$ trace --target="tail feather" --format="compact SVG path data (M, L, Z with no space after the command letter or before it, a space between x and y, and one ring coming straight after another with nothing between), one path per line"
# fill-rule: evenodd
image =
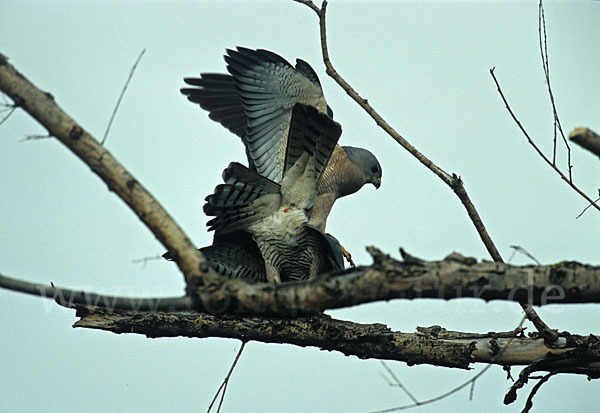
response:
M225 183L217 186L213 194L209 195L203 208L206 215L215 217L208 222L209 230L218 231L224 233L246 228L253 223L273 213L279 208L281 201L280 189L279 185L265 178L244 166L238 163L231 163L223 173L223 179Z
M217 273L229 278L240 278L250 282L262 282L266 281L266 274L264 261L256 243L250 234L243 231L237 231L225 235L215 234L213 245L200 249Z

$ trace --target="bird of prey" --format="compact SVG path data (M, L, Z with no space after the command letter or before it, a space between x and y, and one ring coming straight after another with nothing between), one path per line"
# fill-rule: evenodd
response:
M311 279L321 272L344 269L339 244L310 224L308 218L317 198L317 189L324 175L324 170L330 159L341 133L340 125L314 107L297 103L292 110L281 178L270 179L236 162L230 163L223 173L224 184L218 185L213 193L206 198L204 213L215 217L208 222L209 230L214 230L217 238L239 231L250 233L264 260L266 279L270 282Z
M190 100L209 112L209 116L243 139L250 169L275 182L280 182L283 177L287 139L293 109L297 103L313 106L319 111L333 117L333 113L326 103L318 77L310 65L298 58L295 67L275 53L263 49L254 50L237 46L237 50L227 50L225 57L229 74L202 73L199 78L184 78L185 82L192 87L182 88L181 92ZM317 198L309 214L309 223L324 233L327 218L335 201L339 198L357 192L365 183L371 183L378 189L381 183L382 169L374 155L366 149L354 147L336 145L318 184Z
M258 282L266 282L267 278L264 260L258 247L251 234L242 230L224 234L216 234L212 245L200 248L201 252L216 273L226 278L235 279L242 279L247 282L253 283ZM343 252L337 239L330 234L324 234L327 250L321 272L327 272L340 271L344 269ZM161 256L167 260L173 261L177 258L172 250Z

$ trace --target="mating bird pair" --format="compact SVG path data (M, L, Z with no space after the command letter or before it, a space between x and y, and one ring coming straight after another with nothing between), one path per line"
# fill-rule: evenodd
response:
M213 218L207 224L215 233L213 245L200 249L217 273L232 278L243 278L250 281L278 282L313 278L320 273L344 269L342 247L336 239L325 232L327 218L335 201L339 198L356 192L367 182L379 187L381 183L381 167L373 154L365 149L338 145L342 127L332 119L333 113L326 103L318 77L310 65L298 58L295 67L274 52L239 47L228 51L225 57L229 74L204 73L198 78L186 78L185 82L193 87L180 89L188 99L209 112L209 117L220 123L241 138L246 150L249 167L233 162L223 172L224 183L217 186L213 194L207 196L203 211Z

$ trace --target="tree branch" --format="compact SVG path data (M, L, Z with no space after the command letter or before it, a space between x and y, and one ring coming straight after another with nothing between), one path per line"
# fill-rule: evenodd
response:
M350 97L362 108L367 112L376 123L379 126L397 142L420 162L437 176L454 191L461 201L473 223L478 233L490 255L495 261L502 262L501 256L488 233L474 205L470 200L462 181L456 174L449 174L443 170L411 144L384 120L374 108L369 104L367 99L362 98L358 92L341 76L333 66L330 59L327 42L326 23L326 17L327 1L323 1L320 9L311 2L295 0L301 3L307 5L319 15L319 22L322 54L324 63L326 67L326 73L335 80Z
M575 128L569 135L569 139L579 145L583 148L591 152L600 158L600 135L596 134L595 132L588 128Z
M509 104L494 73L495 68L490 69L490 73L496 85L498 91L507 110L514 121L528 141L536 151L538 154L561 178L564 181L574 190L593 206L600 211L600 205L595 202L572 182L547 156L542 152L529 135L518 118L516 116Z
M77 316L81 318L73 327L97 329L120 333L142 334L152 338L181 336L198 338L213 337L235 338L246 341L252 340L268 343L286 343L304 347L313 346L324 350L340 352L348 356L353 355L363 359L370 358L403 361L410 365L419 364L430 364L438 366L466 369L473 363L491 363L501 365L525 365L547 354L567 354L558 365L563 366L568 365L575 371L577 366L592 369L600 369L598 339L594 336L576 336L563 332L558 340L558 348L547 347L542 338L521 336L521 331L481 334L448 331L438 326L419 328L416 333L405 333L393 331L383 324L362 324L333 319L322 314L301 318L273 318L241 317L226 315L218 316L192 312L169 313L151 312L109 312L89 307L75 306ZM553 369L553 364L544 366ZM587 354L578 358L577 354Z
M49 134L55 137L66 146L95 172L137 215L168 250L176 251L175 259L188 284L208 284L214 280L215 275L202 255L193 245L191 241L158 202L99 142L72 119L56 104L52 95L37 88L10 64L6 56L0 54L0 90L9 96L17 106L22 108L47 129Z
M587 266L574 262L563 262L547 266L514 266L506 264L487 262L478 263L473 259L453 254L442 261L427 262L415 259L399 262L370 247L376 261L372 266L355 268L338 275L326 275L311 281L275 285L266 283L251 284L238 280L229 280L220 285L213 285L212 289L199 288L197 292L202 311L217 314L241 314L287 316L318 313L326 309L342 308L364 303L394 299L435 298L439 299L476 298L486 300L509 300L542 305L558 303L573 303L600 302L600 267ZM159 298L140 298L114 297L37 285L0 275L0 287L11 289L54 299L64 305L72 304L104 307L108 309L183 310L195 308L187 297Z
M451 176L421 153L396 131L369 105L368 100L361 97L339 74L332 65L328 52L326 26L326 16L327 0L323 1L320 9L310 1L303 1L295 0L307 5L318 14L319 20L321 46L323 58L327 74L333 78L353 100L357 102L373 119L379 126L410 153L435 174L454 191L465 208L481 239L493 260L497 262L504 262L494 243L486 229L474 205L471 201L464 187L462 179L455 174ZM557 336L541 319L531 305L522 302L521 305L527 317L544 336L548 342L555 340Z

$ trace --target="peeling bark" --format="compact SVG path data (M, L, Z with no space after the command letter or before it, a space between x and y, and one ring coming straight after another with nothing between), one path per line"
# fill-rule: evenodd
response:
M466 369L473 363L489 363L501 365L527 365L550 354L562 355L560 363L573 367L600 368L600 339L595 336L577 336L562 332L554 348L548 347L537 333L527 338L521 329L509 332L480 334L448 331L438 326L419 328L415 334L393 331L383 324L362 324L334 319L323 314L291 319L279 318L240 317L229 315L217 316L203 313L191 312L164 313L158 312L109 312L100 309L75 305L79 319L73 327L104 330L119 334L124 333L142 334L151 338L181 336L195 338L218 337L239 339L243 341L258 341L268 343L285 343L303 347L311 346L330 351L336 351L363 359L373 358L401 361L410 365L423 364ZM556 368L556 364L546 364L545 369Z

